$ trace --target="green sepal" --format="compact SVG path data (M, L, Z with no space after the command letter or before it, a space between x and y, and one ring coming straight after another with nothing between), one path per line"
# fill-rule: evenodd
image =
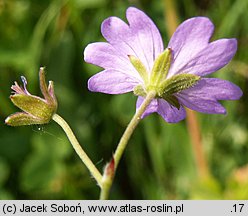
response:
M146 93L142 85L137 85L134 89L133 91L136 96L140 96L145 97L146 95Z
M167 79L160 84L158 93L160 97L166 97L173 94L178 93L189 88L193 86L199 81L201 77L196 75L190 74L177 74L179 75L175 75L168 79Z
M156 86L162 81L165 79L168 73L170 67L172 55L171 53L171 49L167 48L166 50L157 57L154 63L154 65L152 69L150 81L150 85L155 86Z
M22 126L29 125L40 124L44 124L44 122L43 120L33 116L30 114L22 112L17 112L19 113L15 113L6 118L5 123L10 126Z
M128 56L130 61L141 77L146 84L148 80L148 73L145 66L144 65L140 60L140 59L132 55L130 55Z
M180 104L177 98L178 97L176 97L173 95L169 95L167 96L166 96L161 97L167 101L167 102L175 107L179 110L181 105Z
M39 73L40 88L43 95L45 99L46 100L50 102L51 100L52 102L52 98L49 93L45 78L45 72L43 67L41 67Z
M48 91L50 95L53 100L53 102L57 107L57 101L54 90L54 85L53 81L49 81L48 90Z
M41 67L39 72L40 88L45 100L50 104L51 104L56 107L57 110L57 102L54 92L54 88L53 81L49 81L49 84L47 88L47 86L45 78L45 74L44 67Z
M53 104L49 104L44 100L38 97L30 95L17 94L10 96L11 101L19 108L25 112L30 114L33 116L43 120L43 123L45 123L49 122L52 116L56 111L57 106L56 108Z

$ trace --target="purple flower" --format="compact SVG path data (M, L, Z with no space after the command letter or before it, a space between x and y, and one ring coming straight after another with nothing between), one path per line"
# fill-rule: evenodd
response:
M97 65L105 69L88 80L88 87L90 91L99 92L110 94L120 94L133 91L138 97L136 108L138 109L144 99L145 95L151 90L155 90L157 94L145 111L143 117L155 112L161 115L167 122L174 123L184 119L186 114L184 106L200 112L212 114L225 114L226 110L217 100L237 100L242 96L242 92L239 87L230 82L215 78L203 78L203 77L216 71L228 64L236 52L237 48L237 43L236 39L221 39L213 42L209 42L214 30L212 22L207 17L195 17L187 20L179 26L169 42L168 48L164 50L162 39L158 29L150 18L143 12L133 7L129 7L126 12L126 16L129 24L116 17L110 17L103 21L101 28L102 35L108 42L100 42L89 44L84 51L84 58L86 62Z

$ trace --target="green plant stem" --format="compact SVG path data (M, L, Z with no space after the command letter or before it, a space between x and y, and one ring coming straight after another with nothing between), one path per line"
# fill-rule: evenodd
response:
M78 155L82 161L89 170L92 175L95 179L100 187L102 187L101 183L102 181L102 176L101 174L90 159L82 148L75 136L69 125L67 123L62 117L57 114L54 114L52 118L54 121L60 125L66 134L70 142Z
M152 91L148 93L145 99L136 113L131 120L126 129L120 140L116 150L113 157L114 157L115 171L113 172L116 172L117 167L129 140L134 131L141 119L142 114L143 114L148 106L155 97L156 96L156 92L154 91ZM109 195L109 192L113 182L114 176L114 174L112 178L103 178L101 191L100 198L101 199L106 200L104 199L108 199Z

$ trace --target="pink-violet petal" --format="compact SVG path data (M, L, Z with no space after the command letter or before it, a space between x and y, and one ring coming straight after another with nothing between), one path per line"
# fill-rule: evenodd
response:
M237 49L237 40L235 39L221 39L211 43L206 47L198 53L184 65L180 65L177 69L177 70L176 74L181 73L188 73L203 76L207 75L216 71L228 64L235 54Z
M200 112L212 114L225 114L226 112L225 108L217 100L237 100L242 96L242 92L240 88L231 82L215 78L203 78L193 87L189 89L183 91L177 94L179 101L185 106L193 110Z
M133 77L131 77L123 72L112 69L108 69L110 70L105 70L96 74L97 75L92 76L88 81L88 89L91 91L96 92L100 92L108 94L119 94L126 93L132 91L133 91L134 87L139 84L139 81Z
M159 114L163 117L166 122L171 123L176 123L182 120L186 117L186 113L184 108L181 105L179 109L178 109L170 104L166 101L163 99L158 99L158 114Z
M146 66L148 72L152 67L154 59L159 52L163 50L162 40L157 28L153 23L150 18L141 11L135 8L129 8L127 11L127 17L130 23L130 27L127 23L116 17L110 17L103 21L101 28L102 34L107 41L119 52L127 55L133 55L140 59L142 63Z
M179 110L175 107L171 105L166 101L163 99L154 99L147 108L142 117L143 118L155 112L156 112L163 117L163 119L169 123L176 123L184 119L186 115L185 109L181 106ZM139 108L144 100L144 98L139 96L136 105L136 110Z
M104 42L95 42L97 43L92 43L87 46L84 51L84 60L88 63L94 64L101 67L105 69L115 69L124 73L131 74L131 75L141 79L138 73L133 66L130 61L127 55L123 53L118 52L111 44Z
M202 50L207 46L212 35L214 30L214 26L208 18L204 17L195 17L187 20L180 24L171 38L168 47L172 49L174 58L174 61L171 66L168 76L170 77L178 72L178 70L193 58L198 53Z
M153 68L153 63L157 56L162 52L163 52L163 42L160 33L158 29L152 20L142 11L138 9L133 7L129 7L127 10L126 14L128 22L129 22L132 33L138 40L139 44L142 49L149 67L148 69L149 71Z
M142 116L142 118L143 118L155 112L157 112L158 106L158 100L156 99L152 100L151 102L146 109ZM144 99L143 97L139 96L136 103L136 110L138 110L138 109L141 105L143 103Z

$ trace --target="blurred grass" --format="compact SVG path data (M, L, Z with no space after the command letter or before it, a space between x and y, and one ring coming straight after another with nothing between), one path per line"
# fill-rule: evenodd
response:
M0 199L97 199L99 190L73 150L59 127L53 123L41 127L35 126L15 128L8 127L3 123L6 116L16 111L9 99L11 84L23 74L28 78L30 92L38 94L38 70L40 66L46 66L47 78L54 81L59 104L59 112L70 123L82 145L100 170L110 158L122 133L135 111L135 97L131 94L111 96L98 93L92 93L87 90L87 79L102 69L84 63L82 53L87 44L96 41L103 41L100 31L101 22L107 17L114 15L125 19L125 9L132 5L144 10L154 21L159 28L163 37L165 46L169 39L163 12L165 6L163 0L158 1L138 0L43 0L0 0L0 116L1 121L0 130ZM185 121L174 125L168 124L155 114L144 119L133 136L118 170L111 194L111 199L248 199L248 148L248 99L247 95L248 53L248 0L176 0L175 3L180 22L192 16L208 16L214 23L216 27L214 39L225 37L234 37L238 39L239 48L233 62L213 76L229 80L239 85L245 93L240 101L223 102L228 112L227 116L198 114L201 127L203 146L211 174L208 178L201 179L197 178L196 168Z

